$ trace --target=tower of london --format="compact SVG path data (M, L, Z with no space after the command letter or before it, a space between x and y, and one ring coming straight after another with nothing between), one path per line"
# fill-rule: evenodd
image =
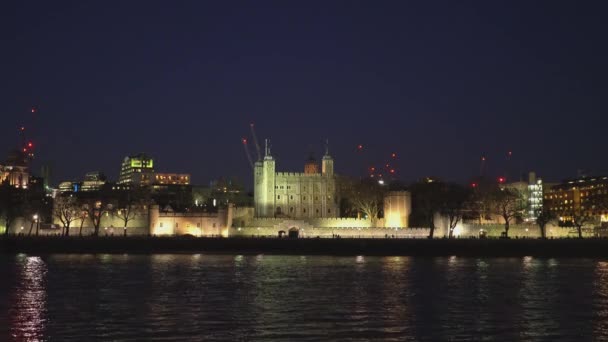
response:
M334 172L334 161L326 147L325 154L322 158L320 171L315 159L309 159L305 165L303 173L297 172L276 172L276 164L267 143L266 145L263 160L258 160L254 166L254 198L255 216L259 218L286 218L295 219L318 218L335 218L340 216L339 209L339 194L337 188L336 176Z

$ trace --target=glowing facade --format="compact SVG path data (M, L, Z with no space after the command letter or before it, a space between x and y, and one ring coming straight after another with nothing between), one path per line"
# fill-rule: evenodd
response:
M134 156L128 156L124 158L119 176L118 184L125 185L148 185L154 183L154 164L153 159L142 153Z
M276 164L268 146L266 146L264 159L256 162L254 166L254 197L255 217L270 218L276 217L297 219L312 218L332 218L339 217L339 202L333 158L329 154L327 150L322 160L321 172L316 164L310 160L305 164L305 173L276 172Z
M4 165L0 165L0 184L5 182L12 186L19 188L27 188L29 181L29 170L27 164L27 155L24 154L17 150L15 150L10 154L8 159Z
M165 173L156 173L154 176L154 184L170 184L189 185L191 180L190 174Z

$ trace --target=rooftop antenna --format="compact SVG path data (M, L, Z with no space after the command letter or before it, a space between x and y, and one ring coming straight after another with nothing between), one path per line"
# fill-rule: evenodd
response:
M258 161L262 159L260 146L259 145L256 133L255 132L254 123L250 123L250 128L255 146L257 154L258 159L257 159Z
M480 169L479 176L482 177L484 176L486 160L485 156L482 156L480 162Z

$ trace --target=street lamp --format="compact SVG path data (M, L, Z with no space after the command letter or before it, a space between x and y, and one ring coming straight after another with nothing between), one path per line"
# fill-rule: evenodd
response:
M40 235L39 234L39 218L38 214L34 214L33 217L33 219L36 225L36 236Z

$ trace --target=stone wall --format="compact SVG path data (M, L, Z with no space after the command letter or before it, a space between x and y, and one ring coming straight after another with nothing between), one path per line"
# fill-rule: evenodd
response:
M298 236L302 238L330 238L334 237L349 238L425 238L429 235L429 228L389 228L351 227L320 228L306 225L298 227ZM229 234L232 237L278 237L281 230L287 234L290 228L281 226L271 227L234 227L230 229Z

